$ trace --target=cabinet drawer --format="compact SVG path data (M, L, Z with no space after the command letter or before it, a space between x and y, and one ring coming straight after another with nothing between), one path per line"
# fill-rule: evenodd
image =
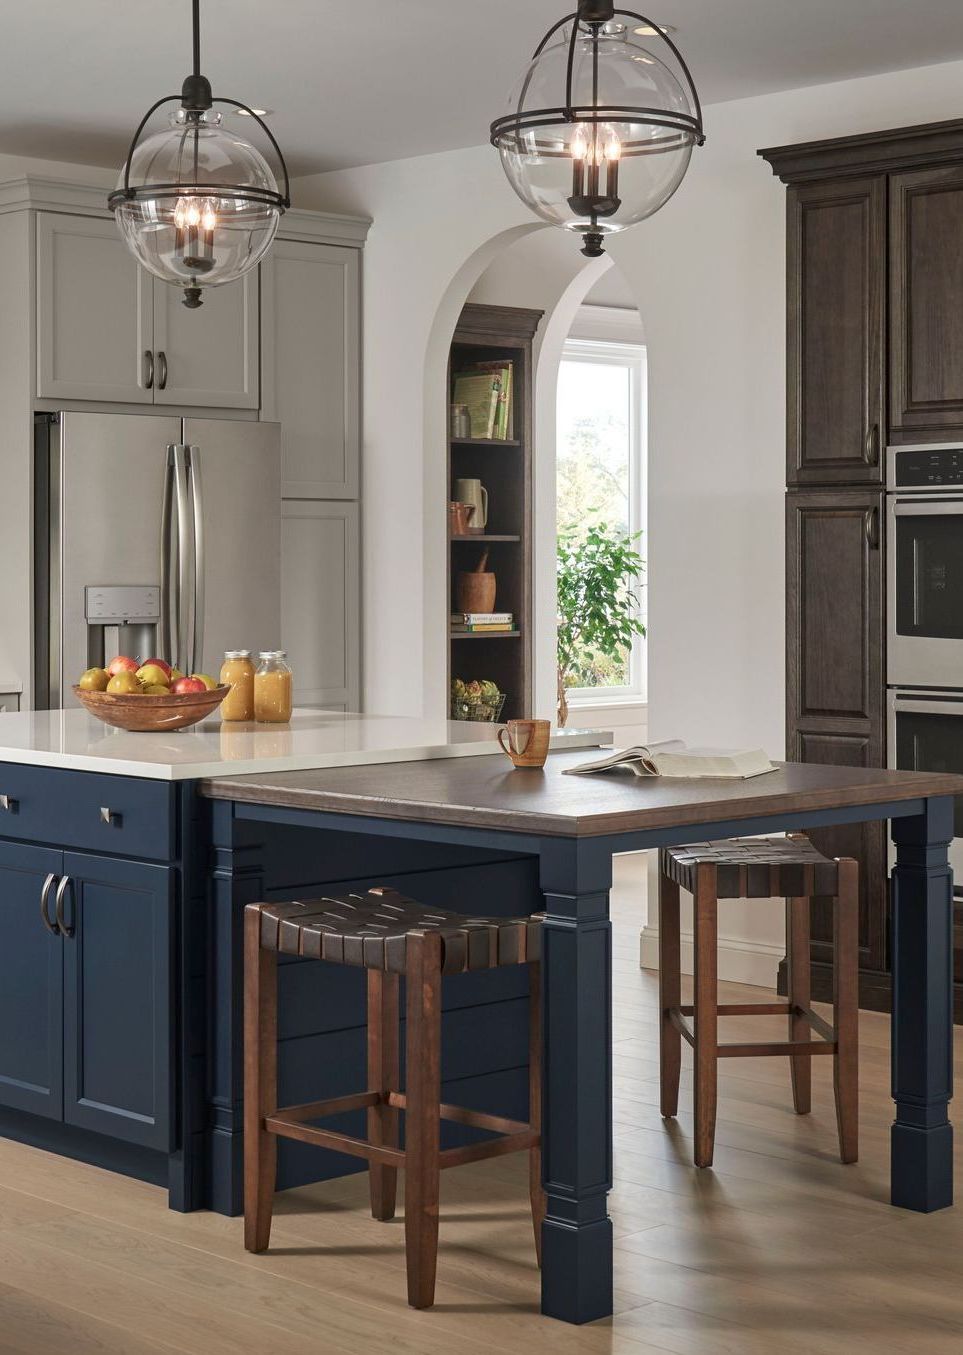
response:
M166 782L0 763L0 797L6 797L7 809L0 807L0 838L47 843L70 848L165 861L174 857L174 787Z

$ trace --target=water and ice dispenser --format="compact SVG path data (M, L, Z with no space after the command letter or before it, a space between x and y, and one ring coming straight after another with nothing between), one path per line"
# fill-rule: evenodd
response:
M145 660L158 655L158 635L160 620L160 586L143 586L125 585L103 586L88 585L85 589L85 609L88 645L88 667L104 667L115 655L127 655Z

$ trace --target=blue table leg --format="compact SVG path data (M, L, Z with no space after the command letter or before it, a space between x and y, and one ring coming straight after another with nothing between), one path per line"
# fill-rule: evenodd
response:
M953 1204L952 1133L947 1111L952 1092L953 1007L952 878L946 851L953 834L953 799L941 796L926 801L923 815L893 820L892 835L898 851L893 879L893 1011L892 1088L897 1111L891 1139L891 1188L893 1205L927 1213Z
M548 1200L543 1229L542 1313L572 1323L586 1323L612 1314L612 1230L605 1205L612 1178L611 977L611 925L609 921L611 854L597 843L560 840L546 844L541 854L540 880L546 914L543 955L544 1019L544 1056L543 1181Z

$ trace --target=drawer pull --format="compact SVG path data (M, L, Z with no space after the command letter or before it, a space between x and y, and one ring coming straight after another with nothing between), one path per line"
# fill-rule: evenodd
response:
M66 938L73 936L75 929L64 922L64 898L67 888L73 884L69 876L65 876L60 881L57 888L55 899L55 905L56 925L62 935Z
M0 810L16 814L19 810L19 800L6 794L0 794Z
M47 906L51 889L57 877L52 873L47 875L40 894L40 913L44 926L53 937L58 935L57 929L51 921L47 911Z
M100 821L109 826L120 826L122 819L122 815L103 805L100 809Z

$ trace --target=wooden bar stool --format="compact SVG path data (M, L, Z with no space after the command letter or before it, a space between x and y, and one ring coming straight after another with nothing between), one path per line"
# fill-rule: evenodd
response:
M398 1168L406 1169L405 1220L408 1302L414 1308L430 1308L434 1299L438 1236L439 1170L517 1151L528 1151L531 1206L539 1264L545 1204L541 1181L540 919L475 918L426 908L385 887L366 892L302 902L249 904L245 918L245 1045L244 1068L245 1248L256 1253L268 1249L276 1184L277 1137L288 1138L368 1159L372 1217L386 1221L394 1216ZM440 1103L441 976L518 964L530 966L529 1123L524 1123ZM277 957L279 952L367 969L367 1089L356 1094L303 1105L277 1107ZM363 1107L367 1110L367 1140L315 1127L309 1122ZM439 1149L441 1119L493 1132L499 1137L447 1150ZM399 977L406 977L406 1093L399 1089ZM399 1148L399 1111L405 1112L405 1149Z
M794 1106L799 1115L811 1110L811 1057L831 1054L834 1059L834 1088L841 1160L846 1164L858 1160L858 864L852 859L831 860L821 855L804 835L690 844L660 851L659 925L661 1114L670 1118L677 1113L683 1037L694 1048L695 1074L694 1106L696 1166L712 1165L717 1101L717 1060L722 1057L789 1056ZM786 896L788 973L787 1003L717 1004L717 900L721 898L767 898ZM813 896L834 896L834 1023L831 1028L810 1006L810 901ZM717 1016L788 1015L788 1042L718 1044ZM679 887L693 894L694 930L694 1006L681 1006ZM692 1028L684 1018L694 1017Z

